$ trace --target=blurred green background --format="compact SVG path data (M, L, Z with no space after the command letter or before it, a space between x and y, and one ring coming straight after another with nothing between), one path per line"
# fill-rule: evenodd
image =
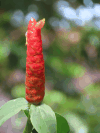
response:
M26 50L25 41L26 43L25 34L27 27L28 23L31 17L35 18L37 21L43 18L46 18L45 25L42 30L43 51L45 63L46 89L46 93L43 102L51 106L54 111L59 113L65 117L68 121L71 131L70 133L100 133L100 118L99 120L100 112L100 49L100 7L99 0L60 0L16 0L1 0L0 3L0 106L9 100L15 98L21 97L25 97L25 82L26 60ZM8 133L7 126L9 125L9 133L22 133L24 128L25 124L22 124L25 116L22 111L16 116L17 120L11 117L10 125L6 123L4 126L0 127L0 132Z

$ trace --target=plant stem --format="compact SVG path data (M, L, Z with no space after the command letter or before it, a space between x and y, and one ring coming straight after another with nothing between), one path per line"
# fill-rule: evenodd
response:
M28 115L28 117L25 129L24 129L23 133L31 133L31 132L33 128L32 124L30 120L30 115Z
M28 103L28 110L24 110L24 112L28 119L27 120L26 126L23 132L24 133L38 133L34 128L33 130L33 126L30 120L30 116L29 111L31 105L32 104Z

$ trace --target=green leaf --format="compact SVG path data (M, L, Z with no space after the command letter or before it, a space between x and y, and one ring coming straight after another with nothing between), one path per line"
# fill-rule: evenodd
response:
M18 98L14 100L11 100L6 103L2 106L0 108L0 126L7 120L11 117L18 113L18 112L22 110L26 110L28 107L28 101L27 103L26 99L22 98Z
M68 133L70 131L68 123L66 119L62 116L57 113L55 113L57 122L57 133Z
M31 105L30 110L30 118L34 128L35 128L37 132L42 133L57 133L56 124L56 118L55 114L51 108L47 105L45 104L43 104L39 106Z

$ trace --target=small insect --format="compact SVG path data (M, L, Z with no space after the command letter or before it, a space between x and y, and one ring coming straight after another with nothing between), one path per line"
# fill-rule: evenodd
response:
M26 40L27 49L26 66L26 79L25 84L26 92L25 96L27 101L30 103L37 104L41 103L42 99L43 100L45 93L45 71L43 55L42 48L41 31L41 27L42 29L45 23L45 19L43 19L38 22L33 18L31 18L30 22L29 20L28 29L26 33L25 32Z

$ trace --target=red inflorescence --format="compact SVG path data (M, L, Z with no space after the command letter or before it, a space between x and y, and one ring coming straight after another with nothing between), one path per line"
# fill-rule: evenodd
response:
M45 76L44 71L45 73L44 62L42 50L42 46L41 33L41 29L44 25L45 23L45 19L43 19L38 22L33 18L30 19L32 20L30 20L28 25L28 29L26 33L26 40L27 50L26 67L26 79L25 83L26 89L26 99L29 103L38 104L43 100L45 93Z

